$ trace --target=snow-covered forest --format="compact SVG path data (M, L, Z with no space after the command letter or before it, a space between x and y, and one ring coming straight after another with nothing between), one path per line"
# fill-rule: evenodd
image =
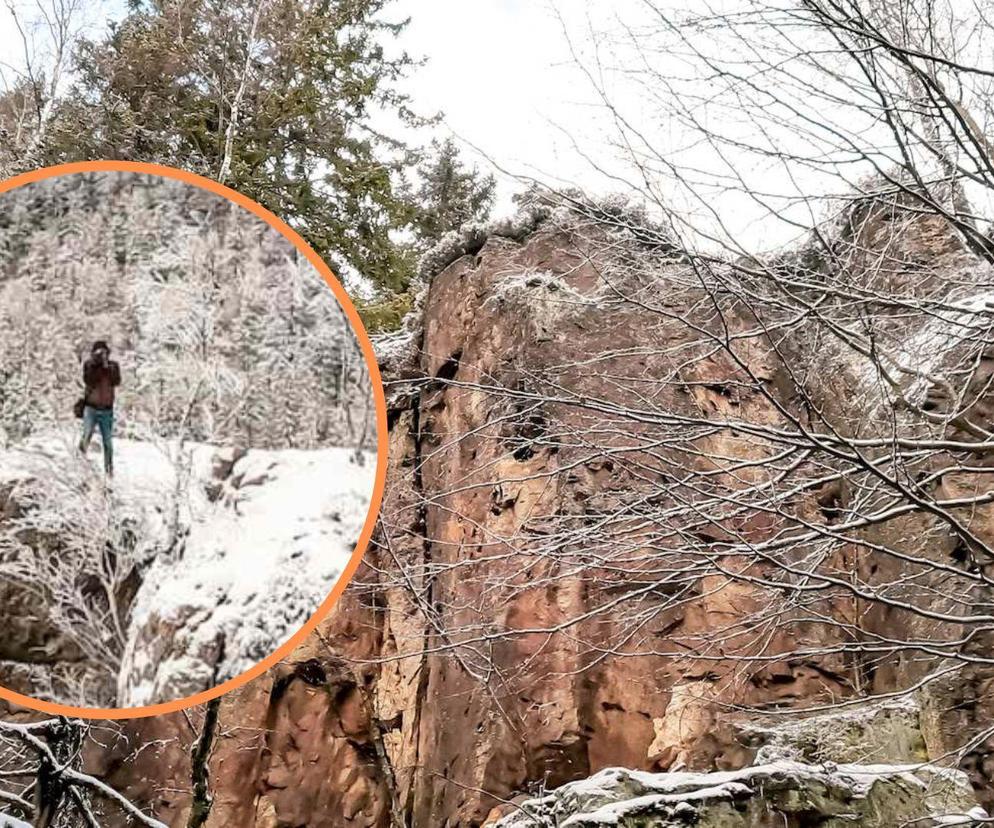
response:
M0 198L0 576L9 644L0 649L0 683L31 695L87 706L131 706L169 700L212 687L255 665L291 636L320 605L343 571L367 516L375 471L375 404L368 368L347 315L322 277L289 240L247 210L197 187L162 177L121 173L65 174L15 189ZM103 483L97 445L85 456L77 451L80 429L72 407L84 391L82 364L95 340L107 340L122 375L114 410L113 486Z
M372 398L366 367L346 316L317 272L284 237L241 207L190 185L169 179L120 173L64 175L13 190L3 197L0 225L0 437L7 446L69 417L80 388L80 364L94 339L108 339L123 371L118 417L124 431L137 435L178 436L206 442L270 448L372 445L375 439Z

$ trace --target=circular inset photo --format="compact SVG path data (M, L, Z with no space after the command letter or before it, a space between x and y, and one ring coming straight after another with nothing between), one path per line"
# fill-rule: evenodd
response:
M40 170L0 184L0 630L0 695L9 702L57 713L119 717L157 713L208 700L258 674L284 656L309 632L346 586L371 535L385 471L385 408L372 348L349 298L329 270L295 232L255 203L205 178L155 165L95 161Z

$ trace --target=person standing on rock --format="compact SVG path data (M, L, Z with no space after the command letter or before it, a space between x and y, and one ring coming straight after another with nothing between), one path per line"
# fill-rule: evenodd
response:
M119 364L110 358L110 349L106 341L100 340L93 343L90 357L84 362L83 371L84 387L83 431L78 450L85 454L89 447L95 428L99 427L102 442L105 472L109 476L113 476L113 450L112 435L114 420L115 389L122 382Z

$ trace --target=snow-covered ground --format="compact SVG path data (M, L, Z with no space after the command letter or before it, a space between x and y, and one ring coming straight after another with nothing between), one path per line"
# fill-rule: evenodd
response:
M321 604L341 574L355 546L368 512L375 471L375 457L367 457L361 466L350 449L325 449L314 451L251 451L235 464L219 500L193 512L181 559L157 559L148 572L134 604L128 650L122 666L119 697L121 705L141 705L185 695L214 685L247 670L289 638Z
M347 564L367 516L374 483L376 458L367 454L360 463L351 449L251 451L242 456L207 445L144 442L122 439L115 441L115 475L110 493L114 509L130 514L141 529L136 557L147 566L131 612L118 689L118 705L135 706L173 699L206 689L247 670L287 640L322 603ZM0 454L0 485L41 478L71 486L91 486L104 497L98 437L85 464L79 463L69 434L42 440ZM59 475L60 466L76 472Z

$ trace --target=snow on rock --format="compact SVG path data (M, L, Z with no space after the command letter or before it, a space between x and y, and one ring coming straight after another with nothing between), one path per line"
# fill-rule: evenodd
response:
M133 605L130 630L119 681L119 705L137 706L185 696L214 686L247 670L287 640L317 609L337 581L350 557L367 516L375 473L375 458L368 456L358 463L353 450L336 448L310 451L250 451L233 463L214 501L208 499L190 513L181 550L176 556L157 559L148 571Z
M994 293L989 290L994 273L989 265L976 265L970 275L948 274L951 282L975 281L984 287L968 292L958 290L943 298L910 301L905 313L893 317L882 316L875 321L872 355L860 354L841 342L831 341L825 346L830 364L846 366L855 383L854 392L867 395L874 404L873 410L891 410L890 397L898 395L913 407L927 406L929 394L946 392L947 377L954 380L953 385L977 372L979 357L989 356L994 345Z
M896 373L912 378L905 393L913 404L921 405L928 391L936 382L936 377L949 370L972 370L975 351L991 344L994 321L994 294L983 292L959 298L952 298L944 305L933 310L918 330L909 335L905 331L895 344L890 361L884 360L884 364ZM960 363L956 368L950 362Z
M115 475L112 487L108 486L103 475L99 436L95 438L84 463L76 450L76 433L61 432L37 437L0 453L0 488L5 488L16 497L19 491L24 496L40 483L51 496L64 488L63 499L74 497L91 498L106 495L110 497L119 517L129 516L142 525L138 554L154 555L168 542L169 520L165 494L177 491L178 466L189 465L196 475L210 466L210 458L216 449L210 446L190 445L183 450L183 463L177 463L178 446L167 443L156 443L115 438ZM195 491L190 493L196 503L205 499ZM179 505L184 512L188 511L190 504L185 502Z
M42 436L0 453L0 523L13 547L30 562L30 547L18 541L25 517L50 536L76 535L92 513L98 529L110 517L128 527L136 539L130 552L141 581L130 608L117 683L117 706L137 706L176 698L204 690L241 673L278 648L318 609L340 576L353 551L367 516L376 472L376 457L344 448L309 450L239 450L199 444L115 439L115 476L109 485L104 477L98 437L84 462L76 448L74 431ZM35 617L21 631L13 630L18 618L2 619L12 641L22 645L13 656L0 646L0 657L33 665L43 645L52 664L79 660L71 640L55 649L61 631ZM0 584L0 595L7 606L24 590L16 579ZM107 706L115 700L107 698L71 699L80 704ZM41 680L19 687L28 693L44 693Z
M428 284L423 282L414 287L414 300L411 310L405 315L400 330L375 335L372 340L378 363L384 383L388 408L392 409L411 404L419 384L407 381L420 379L420 350L424 335L424 313L428 292Z
M590 828L610 826L617 828L674 828L692 825L702 828L755 828L762 825L796 824L845 825L854 828L892 828L897 825L969 825L986 816L977 805L965 773L922 765L814 765L784 761L732 771L704 773L649 773L609 767L585 780L564 785L546 796L521 803L514 812L495 823L500 828Z
M565 278L547 271L536 270L506 275L496 286L484 303L483 308L492 312L502 307L516 310L529 320L534 335L540 341L554 338L557 332L562 330L564 322L586 310L596 307L597 297L586 296L571 287Z
M191 511L187 499L174 496L179 489L174 447L124 439L117 440L117 487L106 485L98 440L85 460L78 452L76 429L46 433L0 453L0 628L0 683L21 693L57 701L104 706L115 702L120 651L124 647L122 627L137 577L158 556L167 553L174 524ZM188 452L191 462L208 457L213 449L197 447ZM109 571L104 555L109 544L115 554ZM105 600L110 590L118 602L112 612ZM195 488L190 492L195 501L207 501ZM84 593L81 584L100 585Z
M919 705L913 697L903 696L878 702L842 706L836 710L813 715L782 711L739 725L740 738L758 748L754 763L763 764L785 760L816 764L825 762L846 763L903 764L925 760L928 754L921 726Z

